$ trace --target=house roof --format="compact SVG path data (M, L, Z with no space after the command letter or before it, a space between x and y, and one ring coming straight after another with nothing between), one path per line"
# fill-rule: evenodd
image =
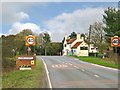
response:
M67 44L71 44L72 43L77 39L75 38L71 39L67 39L66 42L67 40Z
M77 42L72 48L73 50L73 48L77 48L82 42Z

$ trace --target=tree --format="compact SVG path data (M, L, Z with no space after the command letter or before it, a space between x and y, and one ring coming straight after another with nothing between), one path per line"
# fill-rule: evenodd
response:
M27 52L27 46L25 44L26 40L25 42L26 38L26 36L30 35L34 35L32 31L29 29L25 29L23 30L17 34L16 35L15 39L16 45L17 50L20 52L22 53L20 54L26 54ZM33 50L32 49L32 51L33 51Z
M91 29L90 36L91 42L95 43L93 44L98 44L103 42L104 33L103 26L101 22L95 22L92 26L91 24Z
M50 43L46 46L47 50L47 55L60 55L60 52L62 52L62 43L56 42L52 42Z
M120 38L120 24L119 26L120 22L120 10L115 8L110 7L104 11L105 14L103 16L103 21L105 25L104 30L106 33L106 40L109 44L110 42L110 37L117 36L119 36ZM120 47L117 47L117 49L120 56Z
M77 33L73 32L68 36L71 38L76 38L76 34Z
M120 10L119 10L115 8L110 7L104 11L105 14L103 16L103 21L105 25L104 30L107 34L113 33L112 34L112 36L119 36L120 38L120 24L119 26L120 20L119 21L120 15Z
M27 29L25 30L24 30L19 33L15 35L2 36L1 38L2 40L2 61L3 69L6 70L4 69L14 68L15 66L15 60L13 60L13 54L14 56L15 54L14 53L17 51L21 52L22 54L26 54L27 50L27 46L25 46L25 37L28 35L33 34L31 30ZM12 59L10 59L11 57Z
M44 49L44 54L47 55L47 45L51 42L50 35L48 33L44 33L43 37L42 38L42 45L40 47L42 46L43 51Z
M84 37L85 39L85 34L83 33L82 32L81 37Z
M46 44L50 42L51 41L50 36L48 33L44 33L44 35L43 39Z

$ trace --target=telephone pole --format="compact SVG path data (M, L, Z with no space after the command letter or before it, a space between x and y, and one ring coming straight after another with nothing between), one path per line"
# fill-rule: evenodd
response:
M89 49L88 50L88 54L90 51L90 43L91 33L92 25L90 25L89 30L89 38L88 45Z

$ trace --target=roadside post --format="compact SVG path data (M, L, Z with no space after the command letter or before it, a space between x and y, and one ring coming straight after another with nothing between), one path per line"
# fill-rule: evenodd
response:
M26 36L26 46L28 46L28 50L26 51L28 51L28 55L30 55L31 50L30 46L35 46L36 38L35 36L29 35L30 36Z
M16 69L19 70L33 70L35 68L36 64L36 54L35 53L32 55L30 55L31 50L30 46L35 46L36 42L36 37L31 35L27 36L26 37L26 44L25 44L28 48L27 49L27 53L29 54L26 55L16 56Z
M115 47L115 53L116 61L117 63L115 64L118 64L117 53L117 47L120 47L120 37L116 36L112 37L111 38L111 46L114 47Z

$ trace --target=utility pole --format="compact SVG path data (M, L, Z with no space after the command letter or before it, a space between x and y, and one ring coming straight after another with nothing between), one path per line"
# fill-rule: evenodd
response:
M89 30L89 45L90 43L91 35L92 25L90 25Z
M89 41L88 46L89 44L88 48L89 46L88 52L89 54L90 50L90 43L91 33L92 25L90 25L89 30Z

